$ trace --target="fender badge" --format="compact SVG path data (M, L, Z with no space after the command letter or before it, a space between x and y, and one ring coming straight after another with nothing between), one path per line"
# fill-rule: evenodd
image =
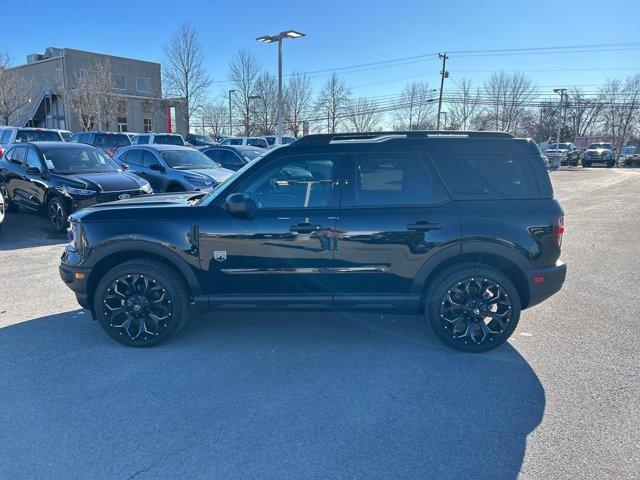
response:
M120 195L117 197L120 199L126 199L130 198L130 194L125 193Z
M219 262L226 260L227 256L227 252L225 251L214 251L214 259Z

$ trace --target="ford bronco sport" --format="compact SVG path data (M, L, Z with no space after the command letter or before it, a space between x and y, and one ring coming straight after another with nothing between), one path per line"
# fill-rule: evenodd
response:
M210 192L157 195L92 206L71 215L70 242L65 248L60 267L61 278L111 337L128 346L154 346L175 334L187 320L191 304L201 312L233 309L336 310L422 314L439 339L456 350L483 352L504 343L516 328L522 310L544 301L562 287L567 268L559 259L563 230L563 209L555 199L539 147L529 139L517 139L506 133L412 131L309 135L249 163Z

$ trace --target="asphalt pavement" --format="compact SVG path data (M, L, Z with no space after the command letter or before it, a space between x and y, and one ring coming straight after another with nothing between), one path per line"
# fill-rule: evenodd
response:
M555 190L566 211L563 257L570 267L564 289L545 303L524 311L518 328L509 343L487 354L463 354L444 347L418 317L343 313L228 313L194 317L174 340L156 349L131 349L115 343L77 305L72 294L59 280L57 269L65 237L49 233L45 220L27 213L9 215L0 234L0 479L393 479L465 478L472 479L637 479L640 475L640 349L638 319L640 300L640 169L570 168L551 173Z

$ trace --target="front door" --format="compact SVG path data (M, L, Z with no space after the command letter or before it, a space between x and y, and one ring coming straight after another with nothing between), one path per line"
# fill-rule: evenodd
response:
M439 250L458 243L460 238L460 221L457 209L448 196L429 160L421 152L374 152L357 153L350 159L347 169L347 184L342 196L342 203L336 228L335 275L335 307L368 310L417 310L421 294L411 289L417 274L426 261Z
M301 154L278 158L259 169L235 190L244 194L250 206L249 218L234 218L222 209L213 209L210 216L200 220L200 237L201 267L207 271L206 287L214 306L253 305L257 307L302 308L332 307L334 236L339 198L339 176L345 157L339 154Z

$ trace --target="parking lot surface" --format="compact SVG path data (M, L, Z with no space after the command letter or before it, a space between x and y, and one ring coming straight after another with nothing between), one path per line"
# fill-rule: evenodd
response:
M431 478L510 479L590 478L637 479L640 469L640 347L637 315L640 310L640 169L570 168L551 173L555 191L566 211L563 259L570 266L564 289L546 302L523 312L520 324L509 344L486 354L465 354L445 348L417 317L335 313L227 313L194 318L176 338L158 349L130 349L111 341L76 303L71 292L59 280L57 268L65 237L50 234L45 220L27 213L9 215L0 234L0 479L132 479Z

